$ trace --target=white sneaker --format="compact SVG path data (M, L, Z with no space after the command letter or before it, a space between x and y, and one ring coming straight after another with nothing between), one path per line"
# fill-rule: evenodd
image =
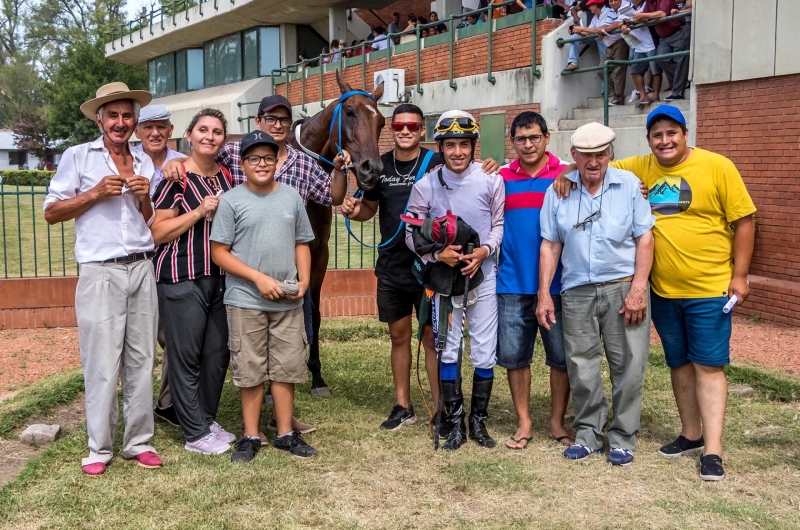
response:
M221 442L230 444L236 441L236 436L231 433L224 430L215 420L209 427L212 434Z
M634 89L631 94L629 101L629 103L633 103L637 101L639 98L639 91Z
M185 446L185 450L206 455L217 455L222 454L231 449L231 446L227 443L223 442L216 437L213 432L209 432L209 434L194 442L186 442Z

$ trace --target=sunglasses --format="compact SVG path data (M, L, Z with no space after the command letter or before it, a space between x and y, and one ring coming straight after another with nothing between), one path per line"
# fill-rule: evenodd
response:
M397 133L402 132L404 128L408 128L409 132L414 133L419 131L422 126L421 122L392 122L392 130Z
M470 132L478 130L478 125L471 119L467 117L460 117L456 118L448 118L440 121L436 128L436 132L445 132L454 130L458 130L466 132Z

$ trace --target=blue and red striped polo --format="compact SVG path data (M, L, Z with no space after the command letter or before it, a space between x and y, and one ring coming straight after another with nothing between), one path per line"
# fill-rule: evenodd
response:
M540 213L546 191L552 184L566 164L553 154L547 152L548 163L533 177L520 167L519 158L499 170L504 181L506 197L504 231L497 276L497 293L508 294L537 294L539 286L539 257L542 240L540 229ZM559 264L551 286L551 294L559 294L561 289L561 265Z

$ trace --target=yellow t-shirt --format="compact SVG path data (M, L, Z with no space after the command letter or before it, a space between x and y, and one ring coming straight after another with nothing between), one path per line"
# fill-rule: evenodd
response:
M655 241L654 260L650 280L653 291L664 298L704 298L717 297L727 293L733 270L733 237L729 224L757 211L736 166L726 157L695 147L688 159L679 165L667 168L661 166L654 155L632 157L613 162L611 166L631 171L641 179L649 189L649 201L656 220L654 231Z

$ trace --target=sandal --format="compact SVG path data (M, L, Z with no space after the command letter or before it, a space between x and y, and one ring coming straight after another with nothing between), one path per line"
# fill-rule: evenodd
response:
M509 440L518 444L524 441L525 445L521 447L510 447L507 442L506 446L507 448L513 450L519 450L526 449L533 437L521 437L518 439L511 436Z
M550 439L559 443L564 446L568 447L574 444L574 438L568 435L558 436L560 437L553 437L551 434L549 437ZM568 444L566 444L562 441L569 440L572 442Z

